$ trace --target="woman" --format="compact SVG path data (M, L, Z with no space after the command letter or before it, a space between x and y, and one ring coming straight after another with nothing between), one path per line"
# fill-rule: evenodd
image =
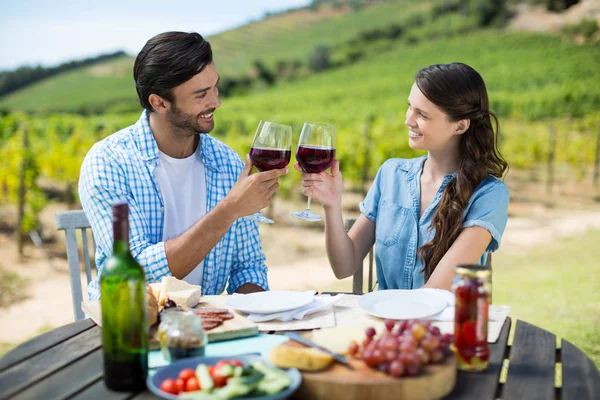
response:
M462 63L430 65L418 72L408 99L406 118L410 147L416 150L427 150L427 156L411 159L389 159L381 166L367 196L360 205L361 215L347 234L344 229L341 206L343 184L337 160L331 168L331 173L303 174L303 194L321 203L324 208L327 253L333 270L338 279L349 277L355 273L372 246L376 242L376 271L380 289L411 289L426 287L450 290L453 278L453 266L463 263L485 264L488 253L497 250L506 224L509 193L504 183L499 180L508 168L497 147L498 120L490 110L485 83L474 69ZM491 116L496 121L496 134L492 127Z

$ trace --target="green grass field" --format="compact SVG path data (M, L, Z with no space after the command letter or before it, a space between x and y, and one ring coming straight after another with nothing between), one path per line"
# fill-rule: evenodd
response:
M514 320L519 319L532 323L572 342L586 353L600 368L600 247L600 231L592 231L585 234L561 239L560 243L534 248L526 254L510 255L500 252L494 256L494 288L493 299L495 304L512 306L510 315Z

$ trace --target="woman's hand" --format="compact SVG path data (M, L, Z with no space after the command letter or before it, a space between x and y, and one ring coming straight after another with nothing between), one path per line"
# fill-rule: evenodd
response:
M302 194L310 197L314 200L322 204L325 209L341 206L341 201L343 189L343 184L342 175L339 169L339 161L336 159L331 167L331 174L325 171L318 174L302 173L302 183L303 187ZM297 162L294 166L298 171L303 171Z

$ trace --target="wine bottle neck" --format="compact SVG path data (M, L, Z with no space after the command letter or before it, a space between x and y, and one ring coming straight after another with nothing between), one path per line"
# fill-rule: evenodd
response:
M127 203L119 203L113 205L113 231L114 245L113 252L123 254L129 251L129 208Z
M115 253L124 253L129 251L129 241L128 220L118 220L113 223L114 235L114 247L113 249Z
M128 241L116 240L115 240L113 248L113 252L116 254L124 254L128 252L129 250L129 245Z

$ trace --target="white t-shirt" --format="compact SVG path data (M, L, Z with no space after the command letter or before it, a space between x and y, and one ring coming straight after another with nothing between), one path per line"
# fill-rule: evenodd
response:
M206 214L206 190L205 167L201 157L200 143L195 152L189 157L182 159L173 158L159 151L159 163L155 170L155 174L164 200L163 242L182 234ZM201 285L205 261L201 261L196 268L183 278L186 282L197 285Z

